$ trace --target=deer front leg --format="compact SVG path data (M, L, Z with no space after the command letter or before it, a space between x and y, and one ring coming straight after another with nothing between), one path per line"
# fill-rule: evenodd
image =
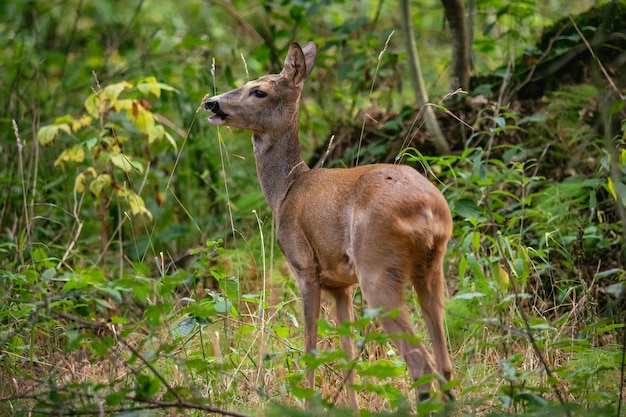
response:
M352 297L353 289L351 285L346 287L336 288L328 291L333 295L336 303L337 325L340 326L345 322L353 322L354 320L352 304ZM354 371L350 369L346 369L344 372L344 378L348 400L348 402L353 408L357 409L357 402L355 392L351 387L354 383ZM351 360L355 357L353 339L349 336L341 336L341 347Z
M296 277L302 299L303 306L304 326L304 349L305 355L311 353L316 348L318 329L317 322L320 312L320 288L315 273L294 269L294 273ZM308 388L315 390L315 374L314 370L309 370L306 377Z

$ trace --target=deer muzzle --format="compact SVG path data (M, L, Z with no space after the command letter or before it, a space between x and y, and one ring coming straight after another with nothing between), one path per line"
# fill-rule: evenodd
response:
M209 117L209 120L212 124L219 125L223 124L228 115L228 114L223 111L220 107L219 102L211 99L207 99L204 103L204 106L207 111L214 113L213 115Z

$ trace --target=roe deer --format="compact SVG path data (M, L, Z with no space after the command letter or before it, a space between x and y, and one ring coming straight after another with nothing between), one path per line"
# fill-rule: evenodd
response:
M297 43L292 43L280 74L267 75L227 93L202 99L204 107L213 114L208 119L214 124L251 130L258 177L263 192L275 216L277 228L277 241L286 258L297 281L303 301L305 336L305 352L309 353L316 348L321 289L328 291L335 298L338 324L353 320L352 299L353 286L358 283L369 306L389 311L398 309L399 314L381 318L383 329L392 336L414 335L403 297L407 281L411 282L417 293L434 352L436 369L431 356L423 345L405 337L397 337L393 340L404 358L413 381L437 371L442 382L451 380L453 367L447 348L443 322L444 290L443 259L452 229L451 213L445 199L439 190L413 168L401 165L379 164L343 169L310 169L301 157L298 135L300 100L303 84L314 66L317 50L315 43L309 42L301 48ZM346 374L348 399L352 406L356 405L352 372ZM341 339L342 348L351 357L355 357L352 339L344 335ZM427 396L431 387L428 383L415 388L419 400ZM312 371L307 374L308 387L314 388L314 375Z

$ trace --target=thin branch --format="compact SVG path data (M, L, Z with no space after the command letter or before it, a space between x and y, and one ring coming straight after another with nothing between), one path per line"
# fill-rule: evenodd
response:
M389 35L384 45L383 49L378 56L376 68L372 79L371 86L368 97L368 100L371 100L371 98L379 71L381 63L382 58L387 50L392 37L396 31L392 31ZM361 127L357 149L356 156L355 166L359 166L359 159L363 141L366 123L369 114L365 111Z
M552 50L555 41L559 38L561 34L569 25L563 25L557 32L549 41L545 51L541 54L532 67L530 67L527 77L512 90L507 98L508 101L511 101L511 98L517 95L520 90L533 79L535 72L540 64L545 60Z
M184 409L197 410L232 417L250 417L244 414L219 408L214 406L185 401L163 401L156 399L139 399L127 396L126 400L133 401L140 404L135 406L123 406L116 408L105 410L107 415L139 411L161 409ZM57 387L57 388L44 391L33 394L20 395L0 398L0 402L20 400L40 400L54 394L63 393L75 394L80 397L92 400L101 398L100 396L81 391L77 392L66 387ZM31 409L23 410L31 413L45 415L66 416L81 416L102 415L102 410L100 408L79 410L75 409L61 410L57 408L53 409L37 409L36 406Z
M586 46L589 51L591 55L598 65L601 71L612 88L618 95L620 99L624 100L624 96L621 92L617 87L600 61L597 57L594 51L588 41L575 22L573 18L570 15L569 18L574 28L581 38L581 39Z

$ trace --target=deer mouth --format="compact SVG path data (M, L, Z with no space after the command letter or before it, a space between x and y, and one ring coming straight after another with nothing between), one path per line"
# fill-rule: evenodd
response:
M228 116L228 114L223 111L220 107L218 101L206 100L204 105L206 110L214 114L209 117L209 121L213 124L218 125L222 125Z

